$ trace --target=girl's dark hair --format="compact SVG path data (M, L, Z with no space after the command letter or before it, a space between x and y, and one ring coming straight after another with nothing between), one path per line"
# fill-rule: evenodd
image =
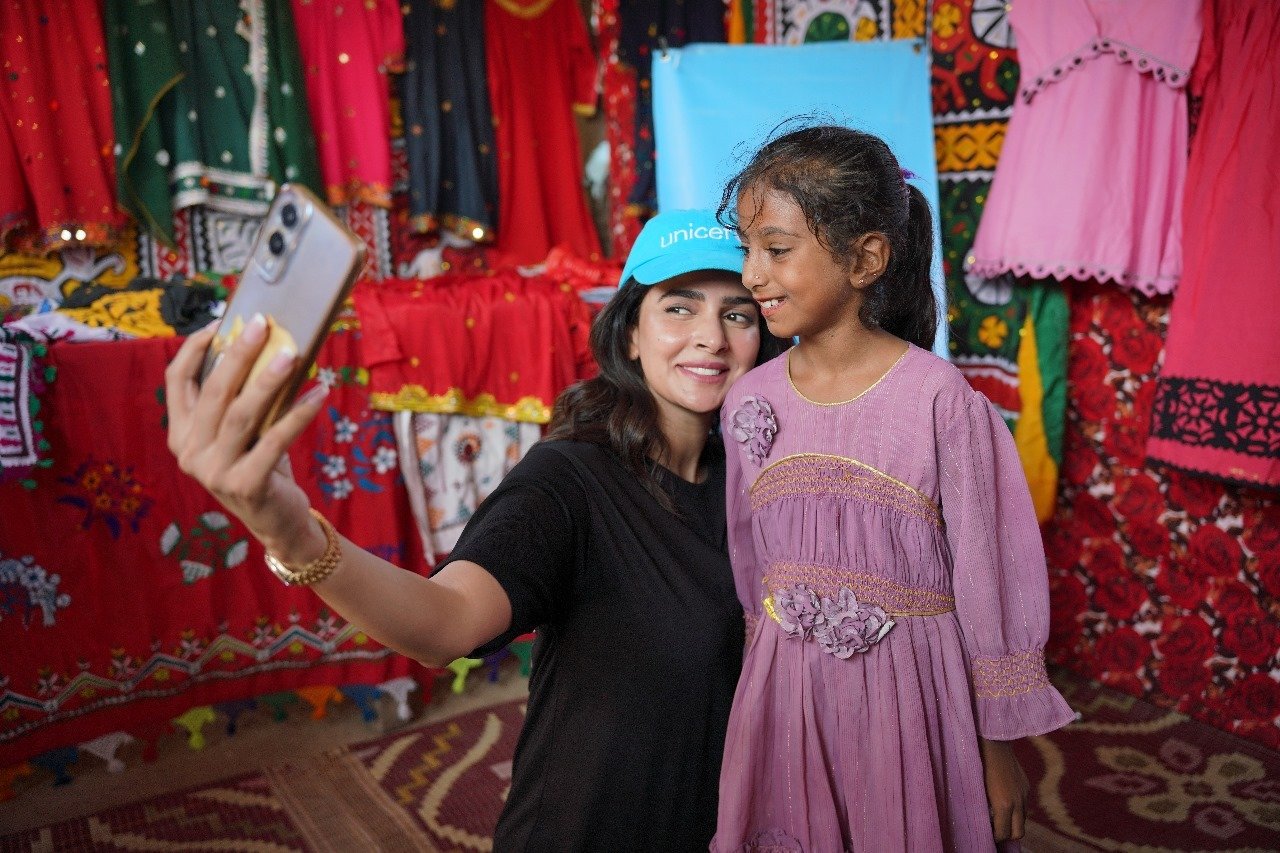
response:
M745 168L727 183L716 216L727 227L738 228L736 200L743 191L757 188L785 193L799 205L814 236L839 264L847 267L853 260L854 242L871 231L885 234L890 244L890 260L884 273L865 289L860 318L868 327L878 327L928 350L933 346L939 310L930 277L934 243L931 212L922 191L908 184L898 160L885 142L873 135L839 125L803 127L772 139L759 150Z
M629 358L632 332L638 326L640 305L650 288L631 279L622 286L597 316L591 329L590 343L599 371L597 377L571 385L558 396L545 436L546 440L577 440L604 446L613 452L665 508L675 510L670 498L662 487L652 461L663 456L667 447L653 395L646 383L639 360ZM761 342L757 365L781 353L787 344L770 334L760 318Z

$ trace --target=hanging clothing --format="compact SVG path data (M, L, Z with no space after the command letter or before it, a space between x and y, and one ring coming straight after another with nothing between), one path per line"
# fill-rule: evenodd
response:
M358 4L347 0L291 0L301 62L304 68L307 101L328 203L339 207L357 200L384 208L390 207L392 180L390 141L390 98L388 72L400 68L404 52L404 24L398 0L367 0Z
M487 85L484 0L420 0L409 5L403 22L408 47L402 99L409 177L409 212L414 230L425 233L442 228L474 242L492 242L498 217L499 188L493 117Z
M1037 278L1111 281L1150 294L1172 292L1180 276L1182 231L1180 215L1188 132L1185 90L1200 36L1200 0L1171 3L1160 0L1015 0L1008 16L1017 38L1021 83L990 194L965 266L974 273L991 278L1008 271Z
M627 200L634 211L646 219L658 210L651 80L651 68L655 53L660 53L663 40L670 48L692 43L725 43L725 4L720 0L620 0L618 12L621 26L617 48L617 61L634 68L636 79L635 97L634 166L636 177Z
M1042 542L1013 440L991 403L969 386L957 369L925 350L911 346L880 380L857 398L837 404L814 403L793 386L786 353L751 372L733 387L722 410L722 434L728 447L726 483L729 548L740 602L746 612L748 643L726 737L715 851L768 850L993 850L994 845L978 739L1010 740L1058 729L1075 715L1047 678L1043 654L1049 626L1048 581Z
M1017 349L1019 413L1012 427L1015 442L1029 486L1038 523L1050 521L1056 508L1061 465L1066 412L1069 321L1069 306L1063 286L1055 280L1035 281L1021 289L1027 296Z
M1280 303L1280 167L1275 160L1280 148L1280 6L1270 0L1215 0L1205 5L1205 34L1191 87L1204 101L1191 150L1183 209L1184 243L1184 281L1172 303L1163 367L1158 381L1148 453L1157 462L1242 484L1280 487L1280 336L1277 332L1277 307Z
M602 59L601 99L605 116L605 140L609 148L608 212L609 217L607 236L608 250L611 257L625 259L645 220L638 209L631 209L627 202L636 179L634 151L635 135L636 88L637 82L635 69L620 62L616 56L621 27L618 15L619 0L601 0L597 13L597 43Z
M167 1L143 4L127 0L106 0L103 5L115 133L118 143L116 172L121 203L148 232L159 236L170 246L176 245L173 210L170 198L168 167L172 162L172 123L174 119L170 93L186 76Z
M484 11L488 77L498 156L499 196L497 250L505 259L518 264L540 263L554 245L562 243L579 256L593 259L602 251L583 188L580 146L574 111L591 115L596 107L596 65L582 15L576 0L490 0Z
M116 242L127 219L116 205L112 118L102 18L97 4L67 0L3 0L0 9L0 159L0 251L12 243L18 250L43 254L69 245L84 244L106 247Z
M358 285L352 295L361 320L361 364L368 368L368 388L373 406L381 410L496 417L530 423L548 423L555 398L571 383L596 375L589 346L590 310L570 284L540 275L525 277L510 268L499 271L447 275L428 280L387 279L374 286Z
M246 216L263 216L279 184L294 180L320 193L321 185L289 4L256 0L233 3L190 4L185 2L138 4L115 0L109 4L108 18L117 24L112 55L122 70L112 75L121 134L129 146L121 145L122 197L147 228L171 241L174 211L196 205Z
M175 208L201 203L215 209L255 216L264 214L277 185L285 181L300 182L319 194L322 190L291 13L287 3L247 0L248 15L238 5L214 4L204 8L173 3L175 31L190 47L182 52L188 74L177 90L186 97L176 103L175 125L180 128L182 117L188 118L187 141L192 130L198 133L195 150L178 157L170 179Z

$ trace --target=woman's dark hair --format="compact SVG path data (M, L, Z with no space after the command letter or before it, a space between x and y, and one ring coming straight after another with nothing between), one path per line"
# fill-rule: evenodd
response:
M886 142L871 134L836 125L819 125L793 130L767 142L726 186L716 216L727 227L739 227L735 205L741 192L755 188L779 191L791 197L802 210L811 231L837 262L846 267L853 261L854 242L865 233L878 232L888 237L891 258L884 273L865 289L860 318L868 327L878 327L928 350L935 338L938 309L930 278L934 243L931 214L923 192L906 182L902 168Z
M545 438L549 440L578 440L609 448L665 508L675 510L670 498L659 482L652 460L661 458L668 448L660 426L658 409L644 376L639 360L629 358L632 333L638 324L640 305L650 288L631 279L622 286L596 318L591 329L590 343L599 371L597 377L574 384L561 393L555 404ZM770 334L760 318L761 342L757 365L781 353L787 344Z

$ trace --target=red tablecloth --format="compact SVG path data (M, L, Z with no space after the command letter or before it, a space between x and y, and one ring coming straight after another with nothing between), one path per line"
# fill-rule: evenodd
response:
M189 708L312 685L371 684L409 673L415 665L370 640L327 609L311 591L283 587L263 566L261 548L199 486L180 472L166 447L162 372L180 342L172 339L51 345L49 360L58 370L40 412L54 465L35 474L34 490L10 482L0 490L0 767L116 730L147 732ZM292 452L293 469L317 507L354 541L405 567L422 568L420 548L396 460L389 414L368 407L367 373L358 366L359 330L349 328L330 337L318 360L323 376L335 385L326 407Z

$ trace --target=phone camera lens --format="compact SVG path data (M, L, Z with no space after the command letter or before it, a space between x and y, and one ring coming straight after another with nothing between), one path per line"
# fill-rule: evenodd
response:
M281 233L277 231L272 233L268 240L268 248L272 254L278 256L283 253L285 246L285 241Z
M294 204L290 203L283 206L281 213L281 219L285 227L292 228L298 223L298 211Z

